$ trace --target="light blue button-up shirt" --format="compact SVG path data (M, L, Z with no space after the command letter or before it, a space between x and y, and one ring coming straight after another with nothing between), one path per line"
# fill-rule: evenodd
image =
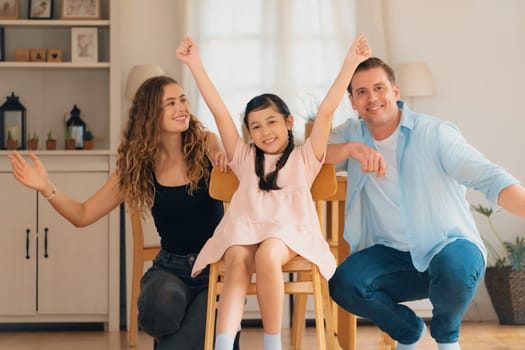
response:
M449 243L457 239L466 239L477 245L483 254L486 262L486 249L483 244L465 196L467 187L483 192L493 207L497 206L497 201L500 190L519 182L503 168L489 161L477 150L468 144L454 124L430 116L412 112L402 101L398 101L398 107L402 110L397 148L401 215L414 266L420 271L425 271L428 267L431 259ZM348 174L346 201L344 237L350 243L352 253L375 244L381 244L380 238L368 229L374 217L366 210L366 196L360 196L367 178L376 174L362 173L360 163L354 159L350 158L337 165L338 170L346 170ZM328 143L360 142L374 148L374 141L364 120L349 118L345 123L333 130Z

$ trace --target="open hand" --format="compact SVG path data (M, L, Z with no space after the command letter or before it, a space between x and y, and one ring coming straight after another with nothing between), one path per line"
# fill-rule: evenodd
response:
M15 151L8 155L10 161L13 175L22 184L32 189L42 192L48 187L49 182L47 172L45 168L38 158L34 153L30 153L29 156L34 164L32 167L18 152Z
M371 50L368 44L368 42L364 34L361 33L354 41L348 53L348 56L353 56L360 62L364 61L369 58L371 54Z

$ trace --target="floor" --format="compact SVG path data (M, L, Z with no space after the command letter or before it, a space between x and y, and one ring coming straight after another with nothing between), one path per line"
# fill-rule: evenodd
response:
M95 350L122 350L127 349L127 332L121 332L77 331L75 332L0 332L0 349L19 350ZM462 327L460 343L463 350L525 350L525 326L500 326L494 323L465 323ZM380 334L376 326L360 325L358 329L358 350L388 350L381 342ZM260 328L245 328L242 333L241 346L242 350L261 350L262 331ZM316 350L315 328L308 327L303 340L303 350ZM152 338L140 332L137 350L152 350ZM436 350L437 348L431 337L427 334L417 349L422 350ZM287 349L289 345L289 329L284 329L283 334L283 349Z

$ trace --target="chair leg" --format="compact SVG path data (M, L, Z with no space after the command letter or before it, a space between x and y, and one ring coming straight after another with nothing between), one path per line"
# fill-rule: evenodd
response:
M322 350L326 350L326 337L324 323L323 306L323 302L321 280L321 276L319 270L316 266L312 264L312 280L314 292L314 302L315 310L316 328L318 349Z
M143 269L143 260L136 256L135 255L133 263L133 269L132 276L131 291L130 310L129 315L128 342L128 347L136 347L137 342L138 324L138 308L137 303L140 291L140 280L142 275Z
M303 294L295 294L292 323L292 340L291 338L292 349L297 350L301 350L302 340L305 326L305 322L307 299L307 295ZM303 272L297 272L297 281L305 281L310 274Z
M214 341L215 319L216 310L217 306L217 287L216 283L218 279L218 263L214 263L210 265L209 278L208 296L207 305L206 324L205 337L205 343L204 350L212 350Z
M337 336L339 344L343 350L356 350L357 348L356 336L357 330L357 321L355 315L348 312L340 307L338 307L338 329Z
M302 339L304 331L305 325L305 319L307 299L307 295L301 294L296 294L294 298L294 302L292 324L292 340L291 338L292 349L297 350L301 350Z
M334 324L334 318L332 310L332 303L329 294L328 282L323 278L321 278L322 288L322 295L325 314L326 335L327 339L327 343L328 349L336 349L335 329Z
M388 346L390 350L394 350L396 347L396 341L391 338L387 333L383 332L381 332L382 334L382 338L384 343Z

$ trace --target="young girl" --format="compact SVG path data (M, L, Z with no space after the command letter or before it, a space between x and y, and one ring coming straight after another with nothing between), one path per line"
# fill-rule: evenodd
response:
M117 169L100 189L84 203L72 199L51 183L44 166L34 154L29 155L35 166L30 165L17 151L9 155L14 176L24 185L38 191L45 197L58 213L78 227L86 226L96 221L114 209L122 202L144 213L150 210L161 239L161 250L150 269L146 272L141 281L141 293L138 301L140 326L149 334L156 337L156 350L182 349L187 350L203 349L204 343L208 279L205 272L198 278L191 278L192 262L223 216L223 204L209 197L208 184L211 162L226 170L222 147L216 135L207 131L196 117L192 114L183 88L173 79L164 75L149 79L141 85L135 95L129 113L129 121L118 150Z
M254 143L254 147L242 142L231 116L203 67L196 44L189 38L182 40L177 50L177 57L190 68L202 95L215 118L231 168L241 182L232 199L229 210L197 258L192 273L197 274L209 264L223 258L226 265L225 283L219 303L215 346L216 350L231 350L235 334L242 316L247 287L253 271L257 274L257 297L262 317L264 332L264 350L281 350L281 324L284 287L281 266L298 254L315 263L326 280L333 274L336 266L334 258L322 235L310 192L310 188L323 163L332 117L358 64L369 57L369 50L366 38L362 35L355 40L348 53L336 79L320 105L310 137L303 146L295 147L292 133L293 119L286 105L278 96L271 94L260 95L248 102L244 115L244 122Z

